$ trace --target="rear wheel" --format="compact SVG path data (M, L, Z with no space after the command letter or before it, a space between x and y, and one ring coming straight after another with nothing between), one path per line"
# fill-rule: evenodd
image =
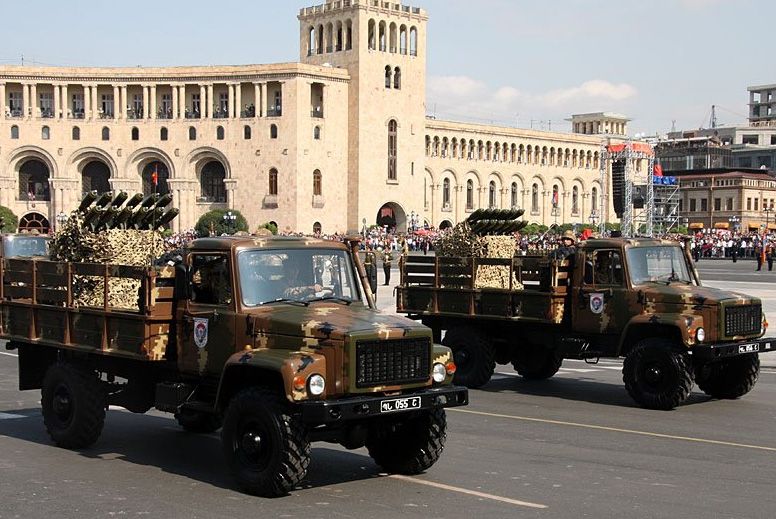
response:
M237 394L232 400L225 415L222 432L222 440L226 460L239 486L249 494L270 497L285 495L303 480L310 462L310 444L305 429L297 417L290 412L289 405L282 396L270 390L261 388L248 388Z
M442 344L451 348L456 366L456 371L453 382L471 388L477 388L487 383L490 379L495 369L494 351L492 346L483 335L473 328L465 327L459 327L447 331Z
M446 415L444 409L437 408L405 416L395 418L389 421L382 421L374 427L367 442L367 449L375 462L389 472L409 475L422 473L433 465L439 458L443 450L446 439Z
M676 407L689 397L693 384L693 374L687 353L676 350L670 340L659 338L641 340L626 357L623 368L623 378L626 389L632 398L642 406L653 409L669 410Z
M737 399L752 390L758 379L760 370L760 362L758 353L740 356L699 366L696 371L696 380L700 389L706 394L719 399Z
M556 374L562 365L563 358L554 350L537 346L519 347L512 363L514 369L524 378L528 380L542 380L550 378Z
M77 365L61 362L49 367L44 377L41 402L44 421L48 434L58 446L70 449L84 448L92 445L98 440L104 425L106 406L106 397L95 371Z

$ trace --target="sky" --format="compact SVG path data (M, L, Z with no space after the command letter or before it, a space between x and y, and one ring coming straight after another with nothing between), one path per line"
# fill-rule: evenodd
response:
M612 111L632 117L630 134L668 132L674 124L678 130L708 127L712 104L717 106L717 124L745 123L748 111L748 86L776 83L772 30L776 14L776 2L769 0L449 0L420 0L405 3L426 9L429 16L427 40L427 112L439 118L564 131L571 129L566 119L573 113ZM28 0L13 21L6 19L0 34L0 64L36 64L80 66L158 66L271 63L299 61L297 9L318 3L293 0L142 0L121 3L114 0Z

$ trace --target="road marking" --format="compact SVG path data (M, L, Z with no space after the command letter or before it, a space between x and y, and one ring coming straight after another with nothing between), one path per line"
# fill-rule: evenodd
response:
M456 492L481 498L505 503L523 507L538 509L547 509L546 505L524 501L513 499L477 491L430 481L415 478L407 476L394 474L387 477L394 479L432 487L449 491Z
M658 438L725 446L742 448L772 452L776 452L776 447L770 447L717 440L682 436L613 427L557 420L492 413L453 408L447 410L447 411L500 418L558 425L598 430Z
M0 420L16 419L23 418L27 418L27 416L23 415L8 413L6 413L0 412Z
M0 355L2 355L14 357L18 357L18 354L5 352L0 351Z

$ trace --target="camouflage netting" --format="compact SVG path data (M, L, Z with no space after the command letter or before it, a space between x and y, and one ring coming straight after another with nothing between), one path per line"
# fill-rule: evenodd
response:
M467 220L459 223L449 232L438 238L434 243L438 256L447 257L461 257L510 259L514 257L517 245L514 233L526 226L527 222L516 219L523 215L523 210L503 210L489 209L475 211ZM477 267L475 288L509 288L509 267L482 265ZM512 288L521 290L522 286L518 281L513 273Z
M150 266L154 260L165 253L164 242L159 228L168 223L178 214L177 209L163 210L171 200L167 197L135 195L124 204L128 197L126 193L113 194L108 192L99 197L93 192L86 195L78 210L72 212L68 219L53 236L50 247L50 258L55 261L68 261L78 263L92 263L137 266ZM109 305L118 308L139 309L138 298L141 286L140 280L124 278L109 279ZM92 276L73 276L74 304L78 306L103 306L104 292L103 278ZM152 212L161 216L158 220L154 220Z

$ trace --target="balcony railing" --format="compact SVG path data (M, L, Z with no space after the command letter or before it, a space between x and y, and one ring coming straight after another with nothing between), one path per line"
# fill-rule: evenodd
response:
M137 109L129 109L127 112L127 119L143 119L143 109L144 108L140 107Z
M160 119L172 119L172 108L167 108L169 109L160 109L157 114L157 118Z
M255 106L251 105L241 112L241 117L246 118L251 118L256 116L256 111Z
M213 114L213 118L220 119L228 118L229 116L228 110L225 108L217 108L219 109L215 109Z
M43 109L45 110L41 110L41 118L54 118L55 115L53 109Z
M280 106L275 106L277 107L272 107L267 110L267 116L270 117L278 117L282 116L282 107Z
M7 116L11 118L22 118L24 112L20 109L11 109L7 111Z
M194 111L187 109L186 108L185 115L185 119L200 119L201 115L199 110L194 110Z

